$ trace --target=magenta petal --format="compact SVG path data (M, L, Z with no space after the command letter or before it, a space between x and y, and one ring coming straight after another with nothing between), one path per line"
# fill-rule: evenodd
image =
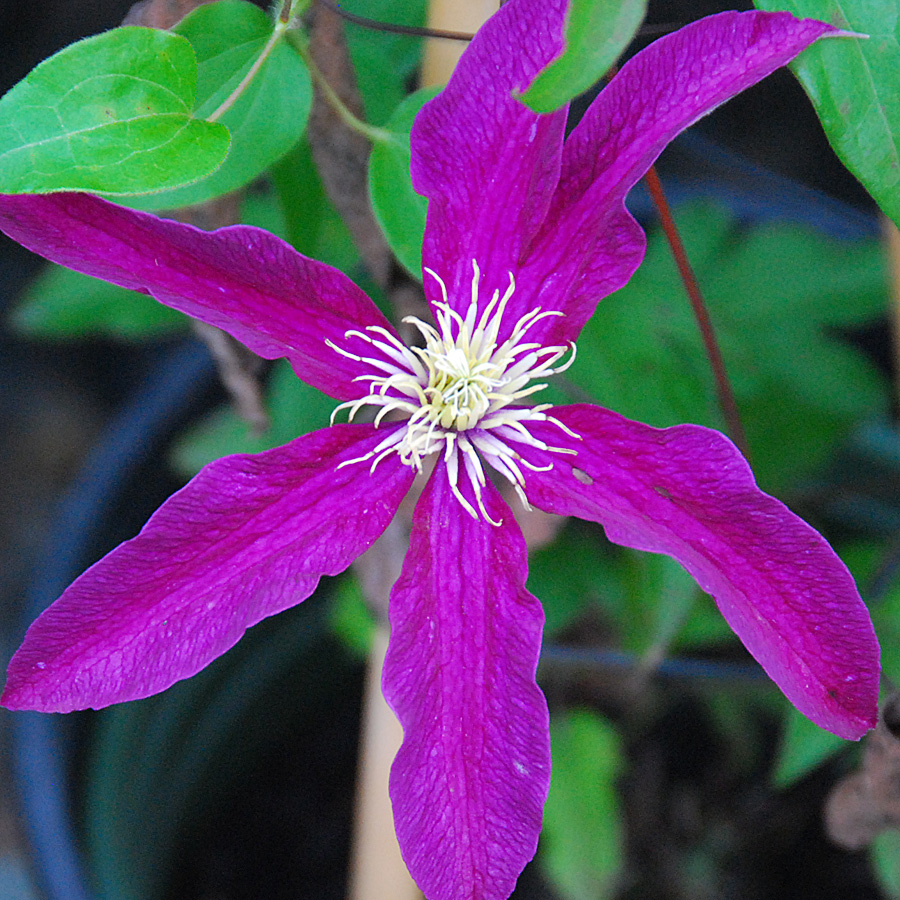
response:
M845 738L857 739L876 724L880 651L868 613L845 566L819 534L778 501L758 489L749 466L730 441L715 431L692 425L656 429L591 405L556 408L551 413L582 438L574 441L548 422L531 428L532 433L550 444L578 449L571 462L557 454L523 448L523 454L532 464L554 462L550 472L524 470L528 500L543 510L601 522L611 540L636 549L665 553L677 559L715 599L730 626L795 706L816 723Z
M0 195L0 230L33 251L67 267L152 296L163 303L225 330L264 358L288 357L300 378L332 396L347 400L365 395L367 388L352 378L370 372L370 367L336 352L324 342L328 339L361 356L379 356L371 345L357 338L345 339L345 331L374 325L394 331L372 301L341 272L297 253L291 246L265 231L247 226L234 226L211 232L121 207L91 195L59 193L47 195Z
M485 490L485 505L492 518L503 521L499 528L470 517L452 494L445 465L440 462L416 507L410 548L390 601L391 638L383 673L384 694L404 727L404 742L391 771L390 787L396 831L407 867L429 900L503 900L510 894L523 867L534 856L550 777L550 753L547 706L535 680L544 616L538 601L523 588L527 577L526 546L511 512L490 483ZM461 474L462 491L475 507L471 486Z
M339 463L365 454L386 435L368 425L339 425L300 438L287 445L255 456L230 456L210 464L154 514L139 535L119 546L77 579L33 624L10 664L2 704L9 708L64 712L145 697L194 674L235 644L246 629L261 619L299 603L313 592L321 575L340 573L382 533L412 482L412 470L391 455L370 475L368 463L337 467Z
M542 222L558 177L566 111L544 116L533 113L513 96L528 87L535 75L562 51L566 0L513 0L482 27L461 59L446 89L419 113L412 132L412 175L416 190L430 199L422 260L446 282L450 303L463 313L469 301L474 259L483 272L485 292L508 286L508 272L516 269L527 242ZM431 301L442 299L436 281L426 275L425 288Z
M560 345L575 339L601 298L626 283L643 258L643 237L622 203L626 194L674 137L713 109L783 65L821 36L836 30L818 21L797 19L787 13L725 12L693 23L651 44L628 62L593 103L565 143L559 185L542 232L520 277L526 284L543 285L533 305L565 311L567 317L543 320L544 342ZM541 324L530 334L536 340Z

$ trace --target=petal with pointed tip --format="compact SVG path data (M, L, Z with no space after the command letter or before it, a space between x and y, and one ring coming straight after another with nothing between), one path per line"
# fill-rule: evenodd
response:
M566 0L516 0L488 19L462 56L446 89L420 111L411 134L413 183L418 192L430 198L422 260L446 282L450 304L463 314L469 302L473 260L477 260L483 274L483 292L506 289L509 271L516 269L525 245L543 220L558 176L566 110L543 116L533 112L513 96L527 88L537 73L562 51ZM425 289L431 301L442 299L435 280L426 276Z
M779 501L759 490L745 460L727 438L715 431L690 424L659 430L597 407L580 405L552 409L552 414L582 438L574 441L549 422L532 425L529 431L549 444L578 450L572 460L521 445L521 454L533 464L554 463L551 471L535 472L523 467L528 499L542 510L601 522L611 540L629 547L670 555L680 562L714 598L731 627L795 706L820 726L846 738L858 739L876 723L879 674L879 649L869 615L850 574L823 538Z
M368 297L339 270L300 255L291 246L266 231L248 226L233 226L210 232L149 214L130 210L86 194L59 193L46 195L0 195L0 230L33 251L68 268L150 295L165 304L222 329L265 358L287 357L300 378L333 397L352 399L363 396L368 388L352 379L370 372L369 366L334 352L325 342L327 338L361 357L379 356L374 347L358 338L345 338L346 331L373 325L394 330Z
M600 299L625 284L643 259L644 237L623 204L625 196L670 141L701 117L787 63L818 38L837 30L823 22L797 19L788 13L726 12L699 20L658 40L634 56L599 94L565 142L558 188L532 254L518 277L523 285L538 286L537 295L522 295L534 306L565 311L565 317L546 318L531 331L532 340L542 335L546 344L562 344L575 339Z
M155 512L139 535L119 546L79 577L33 624L10 664L2 704L8 708L64 712L150 696L194 674L235 644L247 628L268 616L301 602L312 593L322 575L340 573L382 533L412 482L412 470L393 456L382 461L372 475L366 463L336 468L342 462L366 454L385 434L368 425L341 425L307 435L276 449L254 456L232 456L213 462Z
M437 467L416 507L409 553L390 600L391 638L382 676L385 695L404 727L404 742L391 771L390 788L397 834L407 867L429 900L506 900L524 866L534 856L549 782L550 756L547 706L535 680L543 622L542 608L524 586L527 575L526 547L511 512L490 482L485 489L485 506L500 527L469 517L451 491L443 461ZM464 472L459 478L463 494L477 507Z

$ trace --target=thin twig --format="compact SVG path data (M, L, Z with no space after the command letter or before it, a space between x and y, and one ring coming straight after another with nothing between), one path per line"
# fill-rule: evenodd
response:
M346 10L335 0L317 0L321 4L350 22L359 26L373 30L404 35L435 38L467 42L472 40L474 34L416 26L408 26L384 22L352 13Z
M355 127L364 113L362 101L357 88L355 74L344 36L344 24L341 18L322 6L311 8L308 24L309 41L303 51L313 64L311 68L316 85L308 130L309 145L325 191L350 231L366 268L382 289L388 288L392 270L392 254L372 211L367 188L367 165L371 152L371 137Z
M335 0L317 0L321 4L350 22L361 27L382 32L429 38L438 38L466 42L471 41L474 36L472 33L437 29L424 26L409 26L386 22L370 18L348 11ZM661 23L654 25L643 25L637 32L637 37L651 37L672 32L682 26L676 23Z
M738 408L710 317L695 275L689 261L655 168L651 167L644 178L652 199L657 208L662 226L669 244L699 327L708 359L714 376L719 404L731 438L745 456L749 458L747 442Z
M891 305L891 320L893 333L896 391L900 396L900 231L895 223L886 216L882 216L881 220L885 251L890 273Z
M373 143L391 141L391 135L386 129L371 125L360 118L351 111L331 85L308 50L300 44L296 46L304 60L312 78L325 100L346 126Z

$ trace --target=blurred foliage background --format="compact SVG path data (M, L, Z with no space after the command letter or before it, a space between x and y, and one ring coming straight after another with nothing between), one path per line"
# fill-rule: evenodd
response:
M539 856L520 880L516 898L663 900L900 897L900 847L895 833L859 824L865 812L833 791L859 767L874 773L871 750L845 744L800 717L762 675L705 596L676 564L610 545L599 528L572 520L532 556L530 587L545 603L548 634L539 678L552 708L554 776ZM791 72L780 71L704 120L662 156L660 171L723 349L759 482L825 533L857 577L883 642L886 696L900 680L900 469L890 332L890 273L876 205L830 150L813 109ZM0 893L32 838L39 884L55 899L94 895L112 900L333 897L344 895L363 663L374 619L350 573L328 582L303 606L257 626L233 652L159 697L50 724L51 744L0 710L0 750L5 756L59 752L69 832L54 837L76 849L86 880L55 883L38 834L41 813L22 786L37 776L19 761L0 786ZM39 262L4 238L0 244L0 449L6 476L0 483L0 655L5 663L30 618L76 571L137 530L159 502L208 460L227 453L261 450L326 424L333 402L298 382L283 363L262 367L212 343L212 353L232 390L223 388L207 347L183 317L147 299ZM385 305L415 290L418 201L404 185L404 139L422 97L405 98L416 87L422 40L346 25L346 38L366 119L391 137L374 143L372 201L399 260L379 274L353 242L354 224L339 213L306 123L312 94L303 59L288 48L272 61L256 99L233 111L230 172L135 203L160 209L208 200L226 187L240 192L189 214L201 225L241 221L266 227L308 254L344 269ZM579 360L553 387L555 401L588 399L659 427L686 421L723 428L712 376L687 299L647 195L638 187L629 204L651 233L647 260L628 286L603 302L579 342ZM0 23L8 49L0 62L4 90L57 48L122 22L130 4L49 0L39 5L0 3ZM179 27L202 60L198 105L221 102L221 81L251 58L268 27L260 10L234 3L207 7ZM723 9L714 1L652 0L645 21L650 32ZM422 25L424 0L358 0L345 8L387 22ZM889 732L879 735L883 784L893 785L893 745ZM887 800L880 818L900 825ZM822 810L831 803L830 839Z

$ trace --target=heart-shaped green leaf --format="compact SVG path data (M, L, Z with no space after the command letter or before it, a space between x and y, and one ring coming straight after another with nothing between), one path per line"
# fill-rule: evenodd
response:
M83 190L118 195L144 193L190 183L209 174L222 163L231 141L226 126L199 120L193 116L196 84L196 64L191 46L184 37L149 28L123 27L74 43L43 62L0 100L0 192L17 193Z
M231 132L231 147L224 163L207 178L182 188L141 198L129 205L144 209L171 209L201 203L244 186L262 173L294 146L305 130L312 99L311 79L305 64L289 41L279 39L233 105L218 120ZM175 31L189 41L197 57L197 116L209 116L232 94L265 49L273 31L272 21L261 9L245 0L221 0L198 8L176 26Z

